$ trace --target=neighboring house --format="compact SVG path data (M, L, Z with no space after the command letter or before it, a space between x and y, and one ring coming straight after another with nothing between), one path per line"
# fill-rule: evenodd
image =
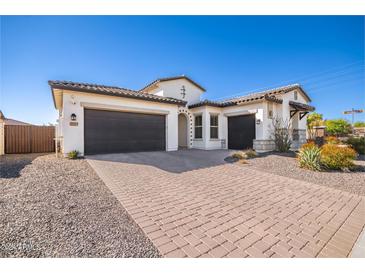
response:
M18 120L7 118L5 117L1 111L0 112L0 121L4 123L6 125L31 125L31 124L23 122Z
M219 149L223 148L236 149L253 148L260 152L274 150L274 144L271 139L272 127L272 119L277 116L287 119L291 119L294 130L293 139L293 149L297 148L301 143L305 142L306 128L306 114L315 108L308 105L310 98L299 85L291 85L228 100L220 101L201 101L201 96L205 92L204 88L186 76L158 79L137 91L116 87L64 81L49 81L52 91L55 107L60 112L56 134L60 141L61 149L64 154L72 150L77 150L82 154L90 154L164 150L173 151L183 148L210 149Z

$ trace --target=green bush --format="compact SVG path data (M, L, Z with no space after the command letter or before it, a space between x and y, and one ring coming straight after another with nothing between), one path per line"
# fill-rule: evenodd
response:
M361 121L358 121L354 123L354 127L365 127L365 122Z
M351 132L351 125L347 120L343 119L335 119L331 120L326 120L325 123L326 127L326 131L329 135L336 136L344 136Z
M361 154L365 154L365 137L351 137L345 142L348 144L355 150L356 150L357 153Z
M311 143L310 143L305 146L301 148L298 154L298 159L300 167L305 168L311 170L317 171L321 170L321 152L320 148L315 145Z
M309 141L311 142L308 142L304 144L301 146L301 150L307 149L308 148L317 147L317 146L313 141Z
M79 152L76 150L72 150L74 151L70 151L68 154L68 158L73 159L74 159L78 158Z
M321 154L321 162L326 168L335 170L337 169L341 169L350 168L354 166L353 160L356 158L356 151L350 147L334 145L335 144L327 144L323 146L322 145Z

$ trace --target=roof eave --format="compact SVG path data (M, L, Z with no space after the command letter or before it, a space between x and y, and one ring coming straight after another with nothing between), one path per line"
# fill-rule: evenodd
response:
M125 94L111 94L107 92L90 90L89 89L85 89L74 87L65 87L61 85L57 85L53 84L50 83L51 88L56 109L57 109L56 102L55 103L54 91L55 89L60 90L66 90L79 92L95 94L118 97L134 99L139 100L155 102L162 103L178 105L185 106L187 102L183 101L174 101L176 102L163 100L163 98L168 98L166 97L162 97L161 99L157 98L142 98L142 97ZM138 94L137 91L136 94Z
M299 88L303 95L307 98L308 102L312 102L311 98L309 96L304 90L301 86L297 87Z
M51 86L52 96L53 101L55 109L60 110L58 109L62 109L63 99L62 100L63 89L61 89L55 88ZM55 94L55 93L57 93L56 97Z

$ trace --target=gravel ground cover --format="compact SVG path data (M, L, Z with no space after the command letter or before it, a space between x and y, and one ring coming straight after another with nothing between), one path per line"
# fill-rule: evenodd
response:
M337 171L326 171L316 172L300 168L295 157L294 153L283 154L275 153L265 153L255 158L247 160L247 165L255 169L283 176L294 178L321 185L323 185L350 192L359 195L365 195L365 160L360 160L354 162L357 164L356 171L349 172Z
M161 257L158 251L88 164L85 159L72 160L57 158L53 155L30 155L9 155L0 157L0 257Z

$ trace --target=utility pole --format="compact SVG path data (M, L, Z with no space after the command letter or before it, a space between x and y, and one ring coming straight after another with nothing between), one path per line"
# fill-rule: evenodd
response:
M357 109L357 110L353 108L351 110L345 111L344 110L343 114L351 114L352 116L352 125L354 124L354 120L356 112L357 113L361 113L365 111L362 109Z
M356 109L352 108L351 110L344 111L343 114L351 114L352 116L352 131L354 131L354 122L355 114L357 113L361 113L365 111L362 109Z

